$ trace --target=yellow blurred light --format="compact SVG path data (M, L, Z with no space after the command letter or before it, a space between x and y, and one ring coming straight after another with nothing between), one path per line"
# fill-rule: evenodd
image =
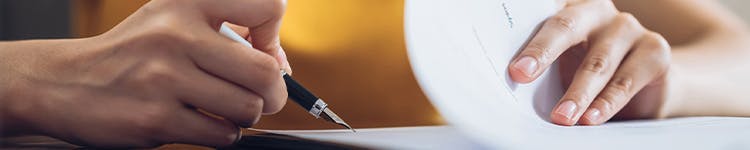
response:
M403 0L292 0L287 2L287 11L282 24L281 35L282 42L285 47L306 53L324 53L339 50L356 50L348 48L366 46L370 46L374 44L381 44L377 41L387 41L394 40L394 35L399 36L403 35L402 27L403 5ZM397 39L401 41L402 37L395 37Z

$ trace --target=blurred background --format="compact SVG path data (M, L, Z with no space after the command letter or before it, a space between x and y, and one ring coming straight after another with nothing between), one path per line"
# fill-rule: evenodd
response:
M297 79L328 102L336 112L356 128L445 124L420 90L411 72L406 53L403 32L403 0L289 0L281 31L282 44L286 50ZM0 0L0 40L9 40L44 38L60 38L93 36L107 31L144 4L147 0ZM256 127L270 129L306 129L339 128L313 118L291 101L279 114L264 117ZM750 0L720 0L746 20L750 20L750 11L743 6L750 6Z

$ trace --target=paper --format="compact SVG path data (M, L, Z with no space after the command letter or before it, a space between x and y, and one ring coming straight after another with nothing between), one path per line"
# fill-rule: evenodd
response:
M395 128L377 129L358 129L358 133L343 132L336 130L312 131L269 131L314 139L350 143L379 148L408 149L643 149L750 149L750 119L726 117L702 117L620 122L609 123L599 126L560 126L549 123L547 117L552 107L562 94L560 83L553 67L538 80L529 85L520 85L511 81L507 72L507 67L511 60L542 22L556 11L553 0L475 0L467 1L445 0L407 0L406 5L405 28L409 57L416 77L425 93L446 120L450 123L449 127ZM424 143L432 143L435 147L421 147Z
M257 131L270 132L280 134L291 135L302 138L333 142L360 146L368 148L379 149L487 149L483 145L479 144L467 137L451 126L425 126L423 127L408 127L386 128L362 129L358 129L356 133L344 129L340 130L259 130Z
M252 129L258 131L288 135L306 139L330 142L374 149L503 149L507 148L524 149L632 149L748 149L748 140L734 137L724 137L729 133L746 132L741 130L747 128L747 124L739 124L727 121L727 118L711 117L703 118L685 118L660 121L637 121L609 123L605 126L585 127L590 129L574 131L578 134L560 138L559 131L549 131L552 129L545 129L537 131L532 131L528 133L538 132L550 134L549 136L525 142L515 146L510 145L494 146L495 144L480 143L474 138L467 136L467 132L458 129L454 126L429 126L358 129L356 133L346 129L320 130L268 130ZM651 140L663 138L658 136L667 132L676 132L678 130L687 133L667 136L671 139ZM617 137L631 134L638 134L646 138L636 140ZM554 141L572 141L579 140L569 144L565 147ZM506 143L499 140L491 140L498 143ZM499 124L497 128L503 128Z

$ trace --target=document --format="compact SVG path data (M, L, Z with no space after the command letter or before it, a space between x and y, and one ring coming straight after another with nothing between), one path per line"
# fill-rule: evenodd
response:
M508 64L544 21L558 10L553 0L406 0L405 31L409 58L416 77L422 89L444 118L449 122L449 126L404 128L362 129L356 133L343 132L338 130L314 131L268 131L271 132L299 136L313 139L351 143L369 146L401 149L644 149L750 149L750 119L730 117L702 117L616 122L612 122L599 126L560 126L549 123L547 116L562 94L561 84L555 67L550 68L541 78L530 84L520 84L512 82L507 72ZM433 143L436 147L419 147L421 143Z
M421 126L417 127L405 127L383 128L357 129L357 132L351 132L351 130L338 129L330 130L256 130L259 131L294 136L306 139L350 145L374 149L488 149L481 144L477 143L463 134L451 126Z
M749 149L746 129L749 124L734 122L733 118L713 117L694 117L692 118L681 118L658 121L633 121L608 123L601 126L569 127L562 129L541 129L534 131L524 131L531 135L543 135L536 138L516 143L511 143L497 139L477 139L469 136L483 130L464 129L460 131L456 125L381 128L358 129L356 133L346 129L318 130L267 130L253 129L257 131L300 137L294 141L308 141L309 145L315 145L316 141L324 142L330 148L359 149L363 148L374 149L513 149L651 149ZM497 130L513 130L501 124L496 124ZM520 137L524 135L503 134L498 136ZM260 145L268 145L265 141L251 140ZM285 145L295 142L282 142L276 142ZM314 146L295 146L309 148ZM488 141L488 143L481 143L481 141ZM514 130L521 130L524 128L518 128ZM272 147L285 147L273 145Z

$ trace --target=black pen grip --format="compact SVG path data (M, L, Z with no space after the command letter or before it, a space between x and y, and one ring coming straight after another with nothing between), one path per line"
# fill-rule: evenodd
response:
M296 81L292 79L290 75L284 73L283 78L284 78L288 93L289 98L293 100L304 108L309 111L313 106L318 99L318 97L313 94Z

